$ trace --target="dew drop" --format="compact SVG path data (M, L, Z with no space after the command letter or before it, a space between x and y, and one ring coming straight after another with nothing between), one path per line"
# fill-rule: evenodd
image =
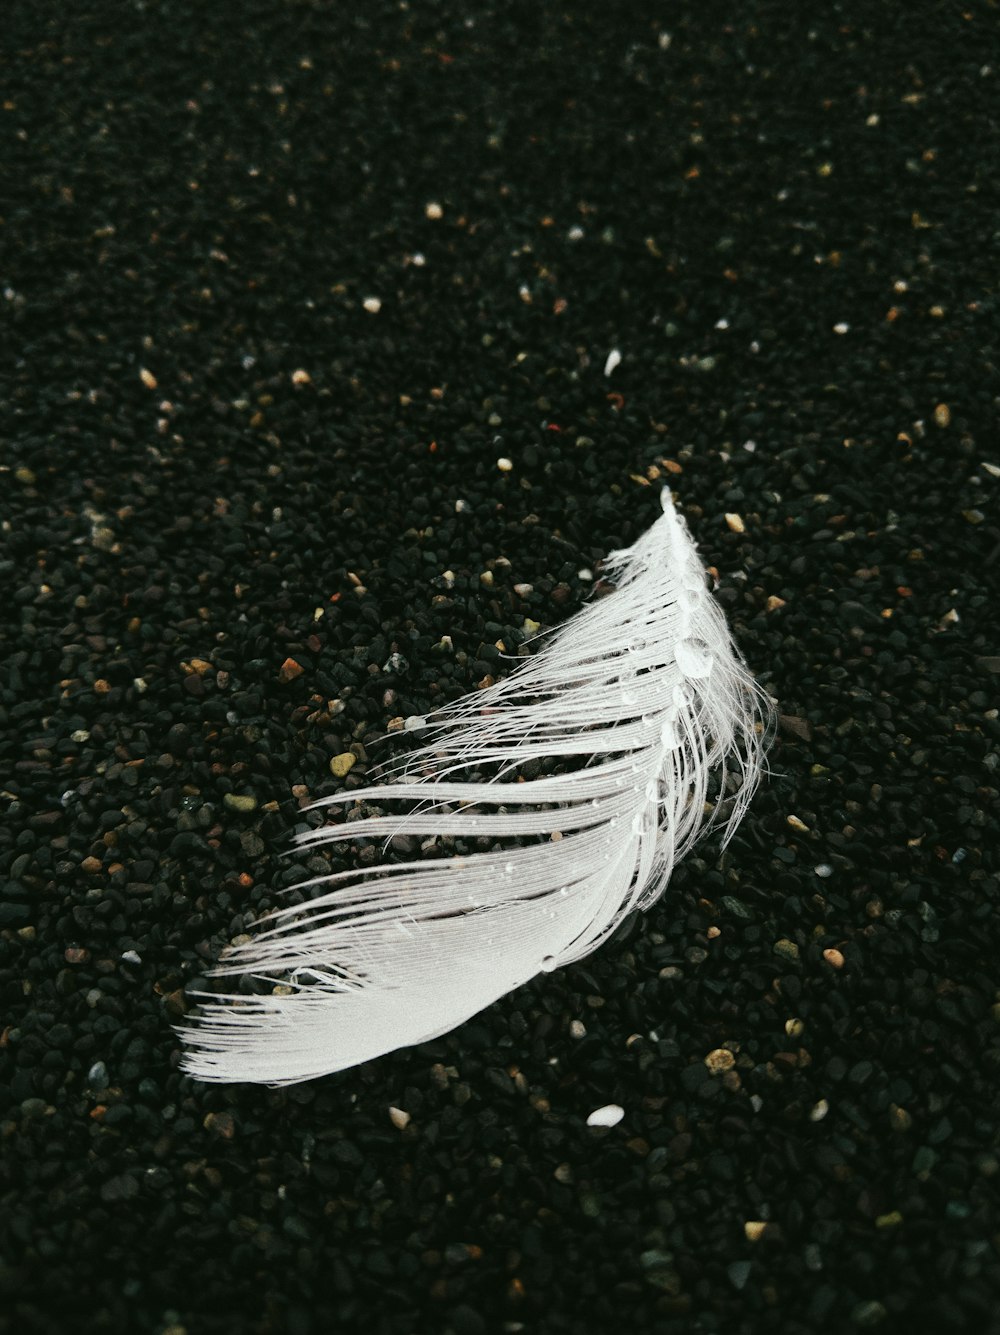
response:
M688 710L692 705L694 701L694 692L691 686L687 682L683 682L674 687L672 694L673 702L677 709L682 710Z
M678 642L675 652L678 666L685 677L692 679L701 679L709 676L713 665L713 657L706 642L698 638L686 638Z
M555 956L551 955L545 955L540 962L540 968L542 972L551 973L557 968L557 960Z

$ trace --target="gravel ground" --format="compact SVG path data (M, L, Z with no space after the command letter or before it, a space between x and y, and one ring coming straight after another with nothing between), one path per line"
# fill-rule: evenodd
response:
M365 3L36 3L4 15L0 161L0 496L3 654L0 666L0 1281L2 1329L188 1335L638 1332L979 1332L1000 1330L998 871L997 405L998 27L991 5L685 5ZM309 870L286 854L301 803L365 781L391 722L474 689L531 630L565 620L591 593L601 557L653 522L662 479L674 486L744 653L781 711L773 773L730 849L700 845L658 905L585 962L539 979L443 1039L301 1087L203 1087L180 1075L173 1029L218 953ZM625 1110L614 1128L587 1127L588 1114L612 1102Z

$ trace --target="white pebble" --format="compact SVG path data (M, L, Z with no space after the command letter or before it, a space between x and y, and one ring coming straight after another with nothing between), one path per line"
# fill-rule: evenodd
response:
M604 373L605 377L609 377L623 359L619 349L615 348L608 353L604 368Z
M435 220L440 220L443 216L443 208L439 203L431 201L427 203L425 207L425 215L428 219Z
M844 335L849 332L849 325L844 322L839 322L833 326L833 331L839 335Z
M502 472L510 472L513 468L513 463L508 457L501 457L496 460L498 469Z
M378 297L370 296L365 299L363 303L364 309L371 314L376 314L380 312L382 303Z
M621 1121L625 1115L624 1110L619 1104L608 1104L591 1112L587 1118L587 1125L597 1127L613 1127Z

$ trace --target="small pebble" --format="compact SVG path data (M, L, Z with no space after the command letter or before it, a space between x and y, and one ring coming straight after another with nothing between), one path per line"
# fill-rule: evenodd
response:
M735 1056L729 1049L717 1048L708 1053L704 1059L704 1063L712 1074L719 1074L732 1069L735 1064Z
M616 1104L608 1104L591 1112L586 1119L586 1125L593 1127L612 1127L618 1124L623 1118L625 1114L623 1108Z

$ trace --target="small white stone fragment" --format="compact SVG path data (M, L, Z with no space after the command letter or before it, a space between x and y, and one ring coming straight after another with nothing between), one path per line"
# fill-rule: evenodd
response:
M845 322L841 321L833 326L833 331L839 335L846 335L849 331L849 325Z
M368 296L363 303L364 309L371 314L377 314L381 311L382 302L378 297L372 296Z
M569 1030L572 1039L579 1040L586 1036L586 1026L579 1020L573 1020L570 1025Z
M502 472L510 472L513 468L513 463L508 457L501 457L497 459L497 468Z
M439 202L430 201L425 206L425 216L431 220L440 220L443 216L443 209Z
M623 1118L625 1114L623 1108L616 1104L608 1104L591 1112L587 1118L586 1125L594 1127L612 1127L618 1124Z
M829 1111L829 1102L825 1099L820 1099L813 1107L809 1114L810 1121L816 1123L822 1121L827 1115Z
M411 1120L411 1115L406 1111L391 1105L389 1108L389 1116L390 1120L395 1127L400 1130L404 1130L409 1124Z
M622 361L622 356L620 352L617 348L613 348L609 353L606 360L604 368L604 376L608 378Z
M741 534L745 532L745 524L741 516L737 513L726 513L725 518L727 525L732 532Z
M141 956L134 950L130 950L123 952L121 958L124 962L136 965L141 964Z

